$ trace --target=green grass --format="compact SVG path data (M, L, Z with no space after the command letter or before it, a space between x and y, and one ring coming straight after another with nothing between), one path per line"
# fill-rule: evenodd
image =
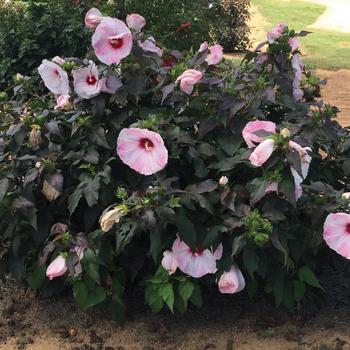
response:
M306 37L300 39L304 56L304 62L309 65L316 68L331 69L350 68L350 34L317 29L312 29L313 33ZM262 29L266 31L278 23L282 22L288 24L289 28L294 29L298 31L303 30L307 30L307 26L315 22L318 17L325 11L326 7L322 5L299 0L288 1L274 0L252 0L252 4L257 6L260 13L266 19L267 23Z

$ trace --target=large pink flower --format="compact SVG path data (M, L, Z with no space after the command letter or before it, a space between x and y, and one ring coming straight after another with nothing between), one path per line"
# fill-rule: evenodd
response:
M138 41L139 46L145 51L147 52L151 52L155 53L159 56L161 57L163 54L163 50L160 48L156 46L156 42L154 38L155 37L148 37L143 43L140 41Z
M221 45L217 44L212 46L211 46L207 49L209 49L209 53L206 59L205 60L208 64L209 65L215 65L219 63L223 58L223 49Z
M163 268L168 271L169 275L170 275L176 272L177 267L177 263L174 257L174 255L172 251L171 251L168 250L163 252L163 258L161 263Z
M219 291L224 294L234 294L239 292L244 289L245 285L245 281L243 276L239 268L235 266L232 266L230 270L228 272L224 272L221 276L218 282Z
M275 27L271 29L271 31L267 33L268 42L271 44L275 42L275 40L281 37L283 33L285 28L286 28L285 24L281 23L275 26Z
M67 270L66 262L66 258L61 255L60 255L54 259L47 268L46 273L47 277L51 280L54 278L64 275L68 269Z
M88 99L98 95L100 93L101 89L97 67L91 60L89 66L83 68L75 69L72 71L74 82L74 89L77 94L84 99Z
M176 83L180 82L180 89L184 92L189 95L192 93L194 85L198 83L202 78L203 77L203 73L197 70L191 69L189 69L185 71L177 78Z
M255 121L251 121L247 123L242 132L242 135L249 148L251 148L257 146L253 143L260 143L265 139L263 138L265 137L256 135L255 132L261 130L272 134L276 133L276 124L272 122L268 121L263 121L257 120Z
M350 259L350 215L345 213L337 213L333 214L329 214L325 221L324 226L324 231L323 236L325 241L329 247L345 258Z
M96 8L92 8L86 13L85 18L85 26L93 29L97 27L97 25L101 23L104 17L100 11Z
M168 161L168 152L164 144L162 137L157 133L147 129L133 128L124 128L119 134L117 142L117 154L124 163L137 172L144 175L151 175L163 169L166 165Z
M259 167L263 165L270 157L272 154L274 150L275 145L275 141L271 139L266 139L257 146L250 156L249 159L252 165Z
M145 26L146 22L145 18L142 16L138 14L134 13L127 15L126 22L128 27L133 30L138 32L139 31Z
M181 271L195 278L199 278L207 274L215 273L217 270L216 265L216 261L220 259L222 255L222 244L219 245L215 252L213 252L208 249L203 250L199 249L192 249L184 242L178 237L174 242L172 247L173 255L176 261L177 265Z
M66 72L57 64L44 59L41 64L38 68L38 72L43 80L45 85L49 90L55 94L62 95L68 95L70 91L68 76Z
M121 60L130 54L132 47L132 35L129 29L123 21L109 17L105 17L102 21L96 28L95 32L92 37L92 45L96 55L100 61L108 65L115 64L119 64Z

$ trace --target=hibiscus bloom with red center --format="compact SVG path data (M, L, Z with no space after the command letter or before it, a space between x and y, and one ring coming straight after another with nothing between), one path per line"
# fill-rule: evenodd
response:
M162 137L157 133L147 129L133 128L124 128L119 134L117 142L117 153L121 161L137 172L144 175L151 175L163 169L166 165L168 161L168 152L164 144Z

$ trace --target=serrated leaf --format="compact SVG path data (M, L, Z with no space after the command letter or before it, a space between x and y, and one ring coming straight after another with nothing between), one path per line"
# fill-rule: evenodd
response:
M180 297L184 302L186 309L187 307L187 303L190 298L192 295L195 289L195 284L189 281L184 281L186 282L180 282L178 288Z
M163 300L172 312L175 310L173 310L174 306L174 300L175 298L172 284L171 283L167 283L165 284L161 284L159 287L159 293Z

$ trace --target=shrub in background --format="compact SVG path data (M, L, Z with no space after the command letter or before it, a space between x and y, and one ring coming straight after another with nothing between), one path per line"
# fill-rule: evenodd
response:
M0 253L2 270L25 278L31 287L55 293L70 287L79 305L85 309L100 304L116 319L122 318L125 310L122 294L134 285L144 288L147 303L155 313L166 305L172 311L184 312L190 303L200 307L202 300L201 289L217 289L222 293L248 292L252 297L258 290L273 295L277 305L283 304L291 310L300 306L307 287L321 288L314 272L334 256L324 243L323 236L330 248L349 259L349 197L348 192L349 160L349 132L335 121L337 109L312 98L312 90L304 100L303 80L305 73L298 47L297 34L280 24L268 34L268 42L246 57L238 68L222 61L222 48L202 43L194 55L164 49L142 32L144 21L139 15L128 16L126 24L115 19L106 18L96 9L89 12L86 22L94 31L89 58L55 58L40 65L39 72L48 90L35 79L20 77L12 101L2 94L1 112L0 233Z
M19 73L27 75L31 70L39 65L42 59L47 57L51 58L59 54L66 56L80 56L84 54L89 40L89 33L83 26L82 16L92 5L101 5L105 13L112 16L125 19L128 14L134 12L142 14L149 19L145 31L153 34L157 40L170 49L187 50L205 40L221 43L228 51L245 49L248 42L248 28L245 23L248 16L248 0L243 1L173 0L171 2L162 0L148 0L144 1L134 0L97 1L61 0L26 1L14 0L9 3L1 1L0 8L0 15L2 19L2 25L0 29L0 83L2 87L8 85L14 74Z
M81 19L84 6L77 6L74 2L65 0L35 1L30 0L28 1L21 1L1 2L0 7L0 15L2 19L2 23L0 31L0 44L1 48L0 57L0 83L2 86L9 85L15 73L30 74L33 68L36 68L43 58L48 57L54 57L60 53L68 57L86 55L85 51L89 40L89 31L85 29L84 25Z

